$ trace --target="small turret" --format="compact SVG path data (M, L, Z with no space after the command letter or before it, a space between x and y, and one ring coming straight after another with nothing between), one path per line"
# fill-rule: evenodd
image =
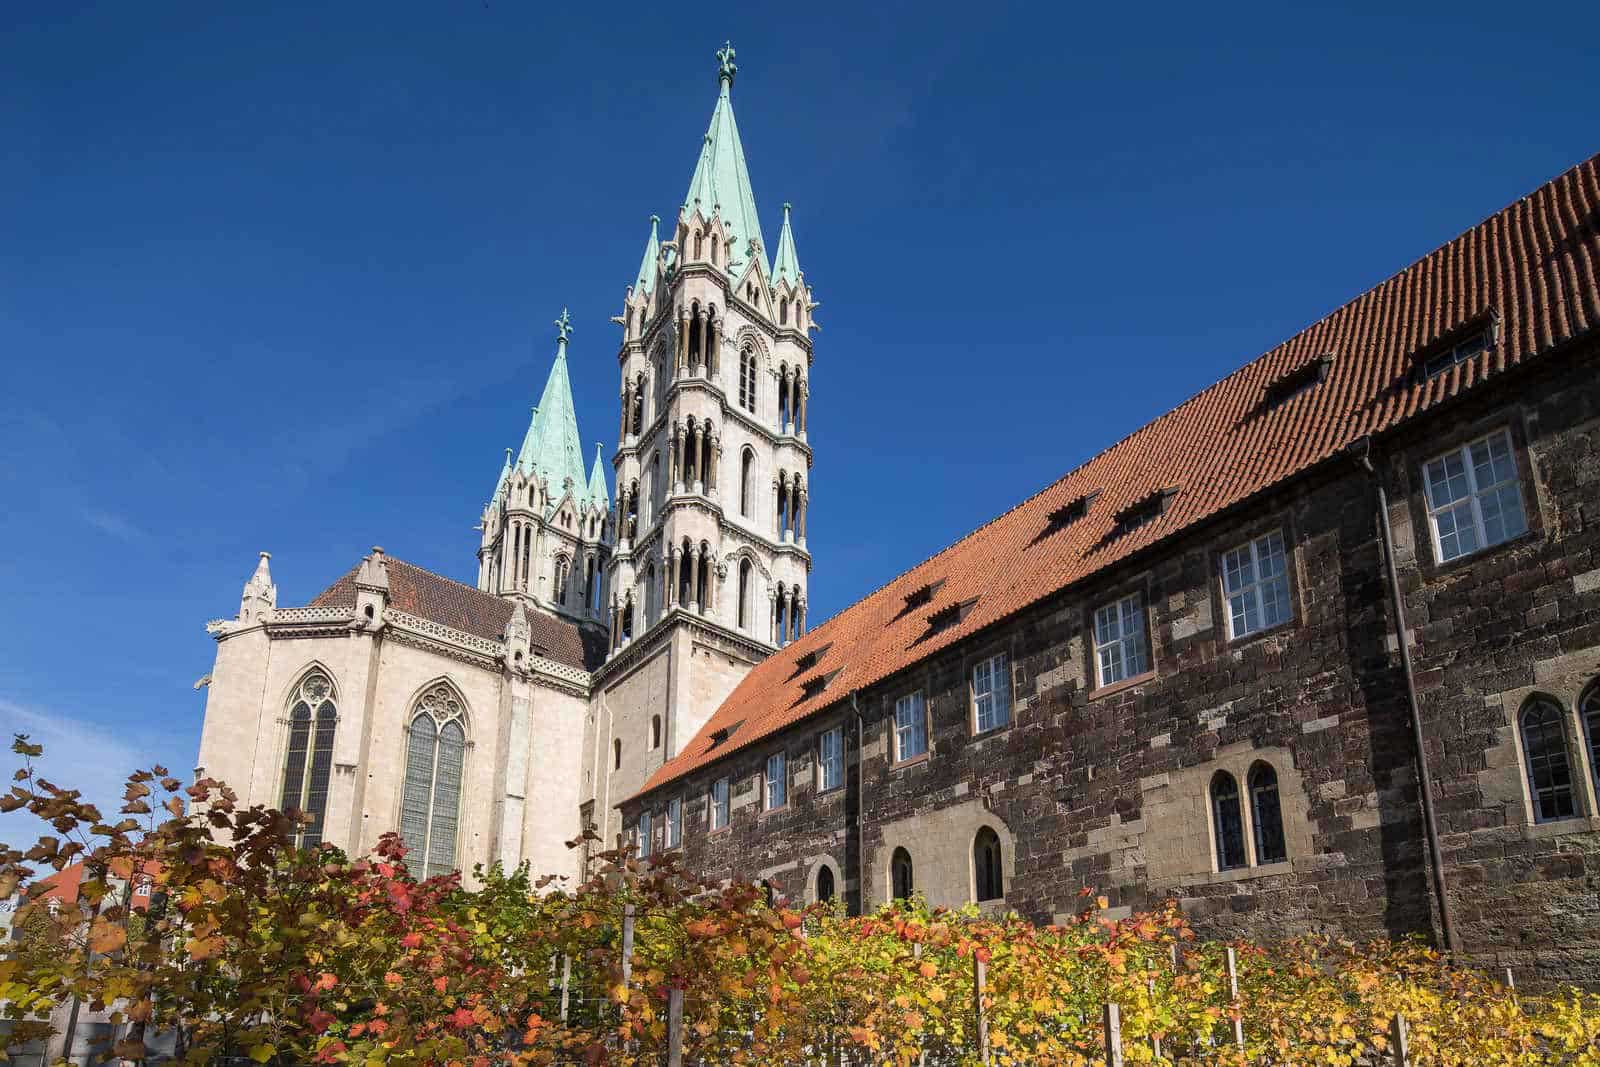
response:
M390 588L384 550L378 546L374 546L369 555L363 558L355 579L358 618L366 626L371 627L380 624L389 599Z
M257 622L276 608L276 588L271 576L269 564L270 552L261 551L256 569L243 587L238 622L244 624Z

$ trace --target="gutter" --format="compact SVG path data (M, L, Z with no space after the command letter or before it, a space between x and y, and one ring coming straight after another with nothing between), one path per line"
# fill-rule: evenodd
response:
M1348 445L1348 452L1369 476L1376 491L1378 516L1397 639L1405 679L1426 836L1432 868L1432 878L1442 939L1447 950L1453 954L1460 951L1452 916L1439 840L1432 783L1425 747L1406 621L1403 598L1397 571L1387 495L1382 475L1373 463L1371 435L1365 435Z
M855 717L856 733L857 804L856 823L857 852L856 875L857 915L864 915L866 907L865 803L864 742L864 721L859 708L858 698L859 690L852 689L849 695L852 711Z

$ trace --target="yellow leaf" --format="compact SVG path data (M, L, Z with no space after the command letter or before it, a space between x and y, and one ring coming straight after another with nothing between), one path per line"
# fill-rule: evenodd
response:
M265 1063L275 1055L276 1051L275 1047L269 1044L257 1044L249 1049L249 1054L250 1058L259 1063Z

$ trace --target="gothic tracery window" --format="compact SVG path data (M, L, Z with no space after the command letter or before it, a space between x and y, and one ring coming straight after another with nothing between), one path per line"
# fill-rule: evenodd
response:
M559 604L565 604L567 600L570 568L569 560L564 556L559 556L556 561L555 568L554 599Z
M311 823L296 830L295 840L300 847L313 848L321 842L332 760L332 749L337 716L331 681L320 671L313 671L304 678L291 697L289 741L281 791L280 810L296 809L311 817Z
M741 517L750 518L755 456L752 450L748 448L742 451L741 462L740 507Z
M442 681L429 687L417 702L408 731L406 768L401 811L401 835L408 848L408 864L424 879L456 870L456 850L466 742L464 703L454 689Z
M754 412L756 407L756 359L752 348L748 344L741 350L739 392L739 405L747 411Z

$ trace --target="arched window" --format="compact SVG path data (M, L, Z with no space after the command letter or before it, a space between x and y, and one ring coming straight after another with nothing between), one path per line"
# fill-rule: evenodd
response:
M778 392L778 428L781 433L790 419L792 406L790 395L790 382L786 365L780 365Z
M741 630L747 628L750 620L751 577L752 567L750 560L746 558L739 562L738 576L737 625Z
M816 880L815 899L819 902L828 902L834 899L835 893L835 879L831 867L824 865L818 871Z
M567 597L570 562L565 556L559 556L556 561L555 568L554 599L556 603L565 605Z
M699 365L703 334L703 327L700 307L697 302L693 304L689 326L689 336L687 356L687 362L691 372Z
M652 455L649 480L649 495L650 505L648 509L649 515L646 519L646 526L652 520L655 508L654 503L656 499L665 497L661 481L661 457L659 449Z
M756 405L756 359L752 348L747 345L741 350L740 366L739 405L748 411L754 412Z
M701 614L707 614L709 606L709 593L710 573L714 565L712 556L708 543L702 542L699 550L701 563L698 569L698 580L695 592L694 603L698 605Z
M634 396L632 415L632 432L635 437L641 434L644 421L645 399L645 380L642 374L638 378Z
M631 591L625 599L623 618L623 634L625 639L631 639L635 632L635 605Z
M614 739L613 744L614 770L620 770L622 758L622 741L619 739Z
M703 258L704 235L701 231L697 229L694 234L694 257L697 259Z
M747 448L742 452L741 463L740 504L740 513L742 517L750 518L753 491L754 469L755 456L752 450Z
M456 869L456 847L465 750L464 708L458 695L448 684L438 683L426 690L415 707L409 730L400 826L411 868L425 878L445 874Z
M1248 777L1256 854L1255 863L1260 864L1283 862L1287 857L1278 786L1278 778L1274 768L1262 761L1253 766Z
M713 266L719 265L719 247L720 241L713 235L710 245L710 259Z
M1535 820L1542 822L1573 816L1576 812L1574 793L1561 708L1550 698L1535 696L1525 704L1520 715L1520 726Z
M659 617L660 611L657 595L657 578L655 566L653 562L647 568L645 579L645 617L647 626L652 618Z
M1238 784L1231 774L1220 771L1213 777L1210 790L1218 871L1241 868L1247 865L1247 859Z
M585 568L585 582L586 600L591 611L599 611L600 593L599 584L596 580L595 559L591 555L586 561Z
M1600 680L1591 683L1581 698L1579 707L1590 757L1591 772L1596 776L1597 789L1600 789Z
M650 745L651 749L656 749L660 747L662 742L661 727L662 729L661 719L660 715L653 715L651 723Z
M899 900L910 899L914 889L912 861L908 851L902 847L897 847L893 853L891 861L891 895L893 899Z
M787 298L780 300L780 325L787 325L788 321L788 311L789 303Z
M1001 844L997 834L991 827L980 828L974 839L974 867L976 898L979 902L1002 899L1004 895Z
M321 671L313 671L304 678L291 697L289 744L282 785L280 810L296 809L311 818L311 823L295 830L295 844L313 849L321 842L331 766L336 713L331 682Z

